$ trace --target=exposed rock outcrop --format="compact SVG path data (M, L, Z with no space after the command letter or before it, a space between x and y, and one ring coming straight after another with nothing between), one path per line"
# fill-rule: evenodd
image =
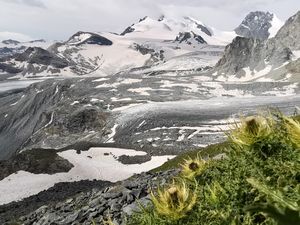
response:
M180 32L177 37L176 36L175 42L181 43L185 43L189 45L196 44L206 44L206 41L199 35L191 31L192 32Z
M273 18L275 15L268 12L256 11L257 12L252 12L248 14L242 22L235 30L235 32L239 35L244 37L257 39L266 40L270 35L269 30L272 26L272 22Z
M237 37L233 40L233 42L226 47L223 57L218 62L215 67L215 70L219 76L221 74L225 76L232 75L243 76L245 73L244 69L247 67L250 71L260 71L264 69L268 66L271 67L267 73L273 72L271 71L281 66L287 62L291 62L294 51L300 50L300 12L299 12L289 19L281 29L280 29L275 37L267 40L262 40L253 38Z

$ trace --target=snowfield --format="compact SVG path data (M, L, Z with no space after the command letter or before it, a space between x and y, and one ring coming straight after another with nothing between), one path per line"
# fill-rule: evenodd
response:
M74 165L74 167L67 173L58 173L53 175L43 174L34 174L24 171L19 171L16 173L11 175L0 181L0 190L1 196L0 201L0 205L14 201L18 201L25 198L36 194L51 187L60 182L71 182L83 180L91 180L95 179L100 180L105 180L113 182L123 180L137 173L145 172L155 168L161 165L169 159L170 159L176 156L153 156L150 161L141 164L125 165L119 162L116 158L122 155L134 156L141 155L145 155L146 153L128 149L106 148L91 148L90 150L81 152L81 154L77 154L75 150L69 150L58 154Z

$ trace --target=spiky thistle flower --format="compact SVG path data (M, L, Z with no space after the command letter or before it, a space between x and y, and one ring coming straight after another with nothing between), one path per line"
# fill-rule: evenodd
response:
M235 144L239 146L250 146L258 140L259 140L266 137L272 133L274 126L274 119L270 116L263 116L259 115L257 116L252 116L244 118L243 117L240 119L240 123L235 123L235 124L232 128L230 133L228 135L230 141Z
M176 184L174 180L172 181L174 182L167 187L163 189L158 189L157 194L151 193L151 199L158 214L165 216L172 220L177 220L182 218L186 216L188 212L192 209L196 202L197 198L197 191L193 190L188 186L184 180L179 181L178 180Z
M183 177L191 180L202 173L206 169L208 165L208 161L203 160L201 157L198 156L194 159L191 158L185 159L183 164L181 164L181 173Z

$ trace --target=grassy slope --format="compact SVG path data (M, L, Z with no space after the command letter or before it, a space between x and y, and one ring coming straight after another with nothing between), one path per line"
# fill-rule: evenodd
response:
M161 171L177 167L187 158L194 158L198 155L204 157L208 156L212 157L226 151L228 158L218 161L209 161L202 165L194 160L188 162L186 169L192 177L185 177L183 172L174 183L170 184L160 191L152 198L154 205L144 208L141 213L137 213L130 217L127 225L208 225L254 225L258 224L265 225L293 225L300 224L300 124L279 114L244 121L238 129L232 131L228 142L212 145L200 150L188 152L169 161L154 171ZM294 117L298 122L300 117ZM192 200L196 196L197 202ZM181 182L185 183L183 187Z
M163 171L175 168L177 168L183 163L185 159L191 158L195 158L198 156L200 156L202 158L210 157L210 158L215 156L224 152L224 148L225 150L228 146L229 145L228 142L223 142L225 143L220 143L211 145L204 148L202 148L198 150L189 151L180 155L168 161L161 166L152 170L154 172L156 172Z

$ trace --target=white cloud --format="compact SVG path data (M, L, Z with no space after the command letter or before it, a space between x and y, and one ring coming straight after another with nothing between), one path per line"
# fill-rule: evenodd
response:
M21 41L28 41L32 40L32 38L26 35L20 33L8 32L0 32L0 41L11 39Z
M2 1L4 2L16 4L22 4L30 6L39 7L45 7L45 6L42 0L1 0L0 2Z

